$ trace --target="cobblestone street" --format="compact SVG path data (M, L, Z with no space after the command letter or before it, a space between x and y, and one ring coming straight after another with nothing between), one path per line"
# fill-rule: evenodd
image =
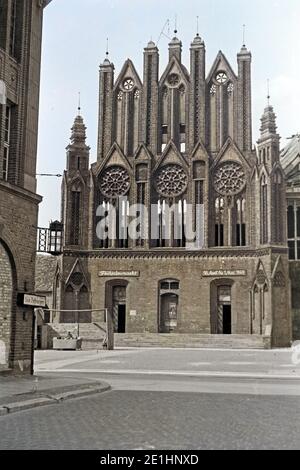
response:
M1 449L94 449L98 450L121 449L194 449L296 449L300 447L300 397L260 397L232 395L215 395L184 393L112 391L99 396L76 400L63 404L58 407L50 407L0 418Z

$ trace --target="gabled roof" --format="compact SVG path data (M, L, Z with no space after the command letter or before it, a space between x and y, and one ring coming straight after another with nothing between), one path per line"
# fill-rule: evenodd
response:
M127 72L129 70L135 80L136 84L136 86L140 89L141 89L143 85L136 69L131 59L127 59L124 64L120 73L114 85L114 90L118 89L119 86L122 80L122 79L126 78Z
M287 184L300 184L300 135L294 135L290 140L286 147L282 150L280 158L283 169L287 179Z
M208 84L211 80L214 74L218 69L220 63L223 62L226 70L230 73L231 77L230 78L237 80L237 77L230 64L225 55L222 51L219 51L219 52L212 66L207 78L207 80Z
M168 75L174 66L178 66L177 67L182 73L184 79L185 79L187 85L190 81L190 77L188 71L184 65L180 62L179 61L176 56L173 56L169 62L159 81L159 85L162 86L162 85L165 81Z

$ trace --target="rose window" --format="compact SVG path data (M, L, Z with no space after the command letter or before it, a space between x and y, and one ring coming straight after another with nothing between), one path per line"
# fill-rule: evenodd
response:
M173 73L171 74L170 74L168 78L168 82L171 86L175 86L179 85L180 81L180 78L178 74L174 73Z
M243 189L246 183L245 173L242 167L239 163L233 162L226 162L221 165L217 170L214 179L214 185L215 189L218 193L222 195L231 196L240 193Z
M187 186L188 181L187 176L185 172L181 166L173 164L165 166L161 169L156 179L156 188L159 194L160 194L164 197L175 197L181 195L185 190Z
M224 72L219 72L216 76L216 80L218 83L222 85L223 84L227 81L227 74Z
M131 78L126 78L123 83L123 86L126 91L131 91L134 87L135 84L133 79Z
M124 196L128 191L130 187L130 177L126 169L119 166L114 166L105 170L105 171L101 178L100 183L100 189L103 195L109 198L112 198Z

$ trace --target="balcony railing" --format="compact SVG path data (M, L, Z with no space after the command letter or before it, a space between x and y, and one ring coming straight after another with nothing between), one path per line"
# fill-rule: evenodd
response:
M50 254L56 256L61 255L63 248L63 224L58 221L54 221L56 222L51 222L49 228L38 228L37 247L37 252L40 253Z

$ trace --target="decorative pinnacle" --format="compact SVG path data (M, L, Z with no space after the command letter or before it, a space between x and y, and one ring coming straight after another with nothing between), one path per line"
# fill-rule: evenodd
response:
M79 92L78 95L79 95L78 106L78 115L81 115L81 92Z
M268 106L270 106L270 81L268 78L267 83L267 87L268 93L267 98L268 102Z
M175 35L178 33L177 24L177 13L175 16L175 27L174 31Z
M106 54L107 59L109 55L109 38L107 38L107 41Z
M199 37L199 16L197 16L197 31L196 36Z
M246 45L245 37L246 35L246 26L247 25L243 24L243 46L245 49Z

